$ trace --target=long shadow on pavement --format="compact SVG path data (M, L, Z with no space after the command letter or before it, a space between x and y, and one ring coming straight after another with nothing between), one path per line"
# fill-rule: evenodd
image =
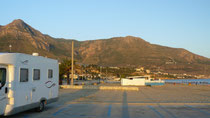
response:
M122 118L130 118L129 113L127 99L127 94L125 90L123 94L123 98L122 111Z

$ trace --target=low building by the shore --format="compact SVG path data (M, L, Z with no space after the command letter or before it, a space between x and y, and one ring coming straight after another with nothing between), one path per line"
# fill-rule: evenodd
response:
M123 78L121 80L121 85L125 86L126 85L131 85L140 86L138 85L143 86L145 85L145 77L141 76L143 77L139 76L141 77L137 77L133 76L135 77L131 77Z
M132 85L135 86L143 86L147 85L151 86L158 85L164 85L165 83L165 81L163 81L160 79L156 79L152 78L149 76L134 76L132 77L122 78L121 81L121 85L124 86Z

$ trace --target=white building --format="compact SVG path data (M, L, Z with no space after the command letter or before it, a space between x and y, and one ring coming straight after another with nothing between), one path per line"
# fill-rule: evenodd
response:
M155 79L151 78L148 74L148 76L136 76L124 78L121 79L121 85L126 86L126 85L141 86L145 86L145 85L149 86L160 85L164 85L165 83L166 82L160 79Z
M141 76L135 76L133 77L122 78L121 81L121 85L125 86L128 85L142 86L146 85L145 84L145 77Z

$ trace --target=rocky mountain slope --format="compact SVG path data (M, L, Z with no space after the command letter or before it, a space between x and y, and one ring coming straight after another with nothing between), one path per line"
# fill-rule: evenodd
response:
M144 66L150 68L160 68L170 72L176 71L185 72L189 71L190 72L202 73L204 68L209 69L210 59L194 54L184 49L178 48L173 48L152 44L140 38L131 36L125 37L116 37L109 39L105 39L86 41L78 41L74 40L75 44L75 56L78 62L88 64L96 64L106 66L133 66L137 67L140 66ZM18 19L9 24L5 26L0 26L0 52L9 52L9 45L12 45L12 52L19 52L31 54L32 52L36 52L40 53L40 55L58 59L61 60L62 58L71 57L71 39L60 39L45 35L33 28L22 20Z
M206 58L192 53L184 49L166 47L152 44L143 40L143 39L136 37L128 36L126 37L119 37L108 39L103 40L85 41L81 43L79 50L80 54L83 58L83 61L87 63L97 63L115 65L115 64L120 65L124 64L125 65L136 65L161 64L165 64L166 62L185 63L192 63L209 62L209 59Z

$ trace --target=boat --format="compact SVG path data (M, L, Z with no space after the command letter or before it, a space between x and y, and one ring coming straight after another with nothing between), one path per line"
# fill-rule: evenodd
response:
M145 80L145 85L149 86L160 85L164 85L165 83L165 81L160 79L150 78L152 77L146 77Z

